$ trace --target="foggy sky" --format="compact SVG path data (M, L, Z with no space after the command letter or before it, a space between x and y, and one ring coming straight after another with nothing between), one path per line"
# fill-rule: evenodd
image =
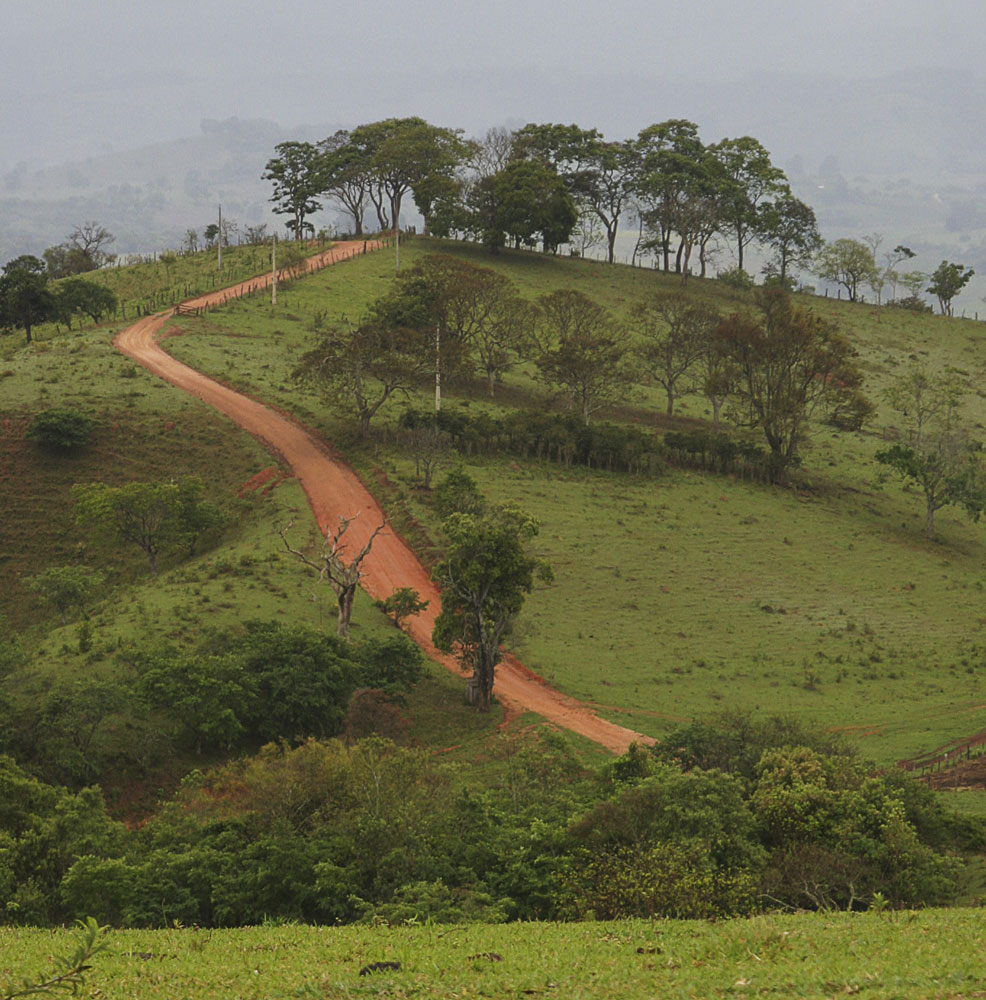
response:
M418 0L356 0L315 3L304 0L169 0L152 6L114 0L33 0L29 5L0 0L0 171L22 161L42 165L196 133L202 118L266 118L290 128L303 123L349 125L388 116L414 114L476 134L495 124L567 119L619 139L654 121L682 115L691 87L766 73L871 77L919 68L942 68L983 78L982 0L831 0L812 4L791 0L693 0L689 3L621 0L575 4L537 0ZM721 132L737 135L749 133L750 108L724 108Z

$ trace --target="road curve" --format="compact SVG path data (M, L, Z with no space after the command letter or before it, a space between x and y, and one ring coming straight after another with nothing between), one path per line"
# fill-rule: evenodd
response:
M308 430L277 412L218 383L170 356L157 343L170 316L170 311L147 316L116 335L113 346L148 370L213 407L259 440L291 468L306 493L320 530L338 526L339 518L359 515L346 532L350 551L359 551L384 517L379 506L354 473ZM510 712L531 711L564 728L579 734L615 753L625 752L631 742L652 743L653 739L600 718L586 706L554 689L508 654L498 666L494 692ZM362 587L373 599L387 598L397 587L410 587L431 603L425 612L409 621L408 634L431 657L462 677L457 660L436 650L430 636L441 599L429 574L403 540L389 528L378 536L364 564ZM188 300L182 305L192 308L213 306L270 284L268 275ZM310 262L309 270L353 256L377 245L355 241L338 244Z

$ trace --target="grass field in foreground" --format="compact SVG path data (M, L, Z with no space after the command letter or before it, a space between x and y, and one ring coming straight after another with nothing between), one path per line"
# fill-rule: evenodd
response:
M852 995L900 1000L981 997L986 989L986 967L981 960L986 939L986 912L960 908L950 911L772 916L722 922L640 921L562 925L545 923L498 925L324 928L291 926L215 931L188 929L108 932L111 951L95 958L82 995L104 1000L236 997L240 1000L291 997L499 998L534 997L576 998L781 997L824 998ZM0 986L51 968L52 956L71 951L71 933L0 928ZM400 962L400 969L359 976L361 967L380 961Z

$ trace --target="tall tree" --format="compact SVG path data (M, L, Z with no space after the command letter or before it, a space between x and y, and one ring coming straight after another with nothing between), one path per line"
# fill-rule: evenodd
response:
M78 484L71 489L76 506L76 521L82 526L91 528L99 534L128 543L140 549L148 559L152 574L157 574L157 561L160 554L175 545L180 536L181 491L177 482L132 482L121 486L110 486L104 483Z
M432 365L431 337L426 331L400 326L390 326L376 321L366 321L356 326L349 325L322 335L311 350L303 355L293 374L294 379L318 390L332 407L357 416L361 438L368 436L371 419L391 396L411 391L422 383Z
M863 241L849 238L842 238L829 243L825 243L818 254L814 267L815 272L823 279L837 284L845 288L852 302L856 302L860 285L868 283L874 278L878 270L872 249Z
M676 232L681 239L676 257L676 267L680 272L686 237L693 239L692 225L700 221L698 216L699 200L707 198L711 192L712 175L705 148L699 139L697 124L683 119L675 119L652 125L640 131L637 142L641 160L636 186L636 201L649 236L648 243L662 258L664 271L670 271L671 240ZM708 205L701 205L703 215Z
M782 284L786 285L791 265L807 268L822 244L814 211L809 205L788 194L760 206L759 217L757 224L758 233L763 242L775 252L773 262Z
M739 270L744 270L744 250L758 235L758 212L762 203L769 199L776 200L791 195L783 171L772 164L767 150L757 139L747 136L736 139L726 139L710 147L710 154L722 165L723 175L728 182L728 189L721 200L723 224L730 227L736 242L738 266Z
M961 419L959 409L966 390L955 375L934 376L919 367L895 379L886 394L888 401L907 423L903 439L876 453L876 460L889 467L903 480L914 484L922 491L925 501L925 530L929 541L935 538L935 516L938 510L950 505L962 506L976 520L986 507L986 474L979 445L973 441Z
M659 294L635 305L632 311L632 323L639 335L637 352L649 376L665 389L667 402L667 417L673 416L674 405L683 381L701 359L719 318L717 313L681 292Z
M527 551L527 544L538 534L538 523L534 518L513 507L501 506L481 514L453 513L442 525L446 543L446 557L435 567L433 575L441 590L442 609L433 628L433 640L439 649L457 652L464 666L472 669L478 690L478 706L481 711L489 711L496 667L500 660L502 643L508 634L536 580L551 581L551 572L547 564Z
M863 377L853 361L853 349L831 324L794 304L783 289L771 288L754 292L759 316L734 315L721 322L716 332L736 369L737 389L746 413L746 424L761 429L771 450L773 474L778 477L798 462L808 435L810 420L817 407L834 407L859 390Z
M314 228L304 220L322 207L317 198L325 186L323 175L323 159L320 155L318 147L309 142L287 141L275 145L276 156L268 160L262 178L273 182L274 192L270 200L275 204L274 213L289 216L288 228L292 230L296 240L302 240L307 229Z
M74 277L66 280L59 286L57 294L59 313L67 323L72 315L79 313L89 316L94 323L99 323L102 318L116 309L118 305L117 295L110 288L95 281Z
M542 380L563 392L588 426L592 414L604 406L624 398L633 378L627 363L629 337L607 310L579 291L562 289L539 297L530 350Z
M436 174L450 176L466 155L466 148L458 130L437 127L416 116L402 119L393 118L358 126L350 133L350 144L357 160L369 171L370 181L368 194L376 209L381 228L398 227L403 197L416 186Z
M502 171L491 179L493 218L483 222L502 244L504 235L518 247L522 244L533 246L539 236L545 251L553 251L566 242L577 220L577 214L574 199L557 173L536 160L518 160L512 162Z
M635 191L640 167L639 145L631 139L621 143L605 142L600 139L590 144L575 180L575 189L579 198L590 207L604 227L607 242L608 262L612 264L615 260L615 243L620 219L631 200Z
M353 219L353 234L358 237L363 235L363 227L367 200L369 196L370 173L368 165L351 142L349 130L340 130L318 144L323 163L322 182L322 192L336 202Z
M49 284L49 278L45 261L30 255L22 255L4 265L3 273L0 277L0 326L24 329L26 336L26 343L32 343L32 327L56 318L58 314L58 301Z
M942 315L952 316L952 300L968 282L975 273L972 268L965 268L960 264L953 263L943 260L936 270L931 274L931 282L926 291L937 296Z

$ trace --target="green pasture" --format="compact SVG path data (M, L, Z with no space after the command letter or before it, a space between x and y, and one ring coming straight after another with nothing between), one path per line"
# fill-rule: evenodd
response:
M681 468L644 478L501 458L466 458L465 465L492 500L517 502L541 518L540 550L555 568L556 584L532 595L512 642L526 663L562 689L598 706L601 713L654 736L689 718L726 708L796 713L848 732L867 755L885 764L981 730L986 662L982 581L984 529L950 508L938 515L939 541L925 540L921 497L884 478L873 457L894 417L881 398L889 379L915 362L964 373L970 386L965 417L977 429L986 423L986 412L976 376L986 365L986 325L809 297L802 302L837 322L857 348L877 415L861 435L819 426L794 485L771 488ZM219 549L149 581L137 555L111 554L116 583L140 584L133 592L110 590L95 611L96 649L107 651L133 630L191 641L202 629L253 616L284 615L295 621L331 627L331 601L314 602L302 569L280 552L274 524L304 502L292 485L278 486L268 497L239 496L239 486L275 461L254 441L113 351L112 326L50 334L31 347L6 342L0 447L8 447L14 471L0 482L0 496L19 528L0 539L0 565L13 584L2 610L18 627L40 622L38 608L19 580L44 566L69 561L86 543L73 526L65 497L73 481L201 473L211 496L237 512L237 525ZM388 432L407 403L395 400L376 420L372 441L357 443L350 423L293 383L289 373L320 329L360 317L391 282L395 260L390 249L350 260L280 288L276 308L265 294L234 302L202 317L173 319L168 347L177 357L302 418L340 447L420 548L438 541L439 527L409 459ZM493 257L472 246L415 241L402 246L403 267L436 248L503 270L529 298L559 287L579 287L621 315L640 295L679 287L677 278L646 270L508 251ZM21 437L31 411L56 404L74 406L98 417L97 443L82 456L43 460ZM545 407L553 403L523 365L508 375L492 404L479 381L446 390L446 407L468 413L500 406ZM667 426L659 393L642 385L625 404L602 418ZM54 653L73 646L74 624L38 640L49 669L80 669L83 660ZM744 298L720 283L692 279L689 292L726 311L744 307ZM708 411L701 396L684 396L673 424L694 426ZM388 627L365 599L357 606L356 631ZM157 275L158 288L167 288L163 263L135 265ZM431 396L424 391L409 403L427 408Z
M276 926L223 930L107 931L108 950L94 957L82 994L104 998L203 998L373 997L470 998L559 997L607 1000L611 998L771 996L821 998L849 995L900 1000L983 996L986 984L981 952L986 944L986 916L978 909L885 913L776 915L718 922L657 920L569 925L534 923L485 926L324 927ZM53 957L71 951L72 932L0 928L0 990L51 969ZM362 967L390 961L401 966L359 976Z
M964 414L973 426L983 427L986 411L975 375L986 366L986 325L808 296L802 303L836 322L857 348L877 414L861 435L817 425L803 468L792 487L768 487L683 469L649 479L536 464L513 458L464 460L491 500L516 502L542 519L539 547L555 568L556 583L531 597L513 642L527 664L567 692L591 702L616 720L655 735L684 719L729 707L805 715L857 738L864 753L885 764L980 730L986 697L982 564L985 553L983 529L952 508L939 512L935 544L922 537L923 499L886 477L874 457L895 417L881 396L890 379L916 362L965 374L971 389ZM290 383L290 369L321 324L355 316L386 287L394 266L389 252L352 261L296 284L276 309L249 299L200 320L181 320L186 335L168 342L177 356L297 413L342 446L368 481L384 469L392 485L391 500L407 506L435 537L438 527L415 478L414 460L402 455L385 431L406 403L392 404L370 445L353 442L351 425ZM491 256L474 247L440 244L438 248L504 271L531 298L557 287L577 286L622 315L637 296L678 286L678 279L650 271L511 252ZM504 405L550 406L545 393L522 367L508 376L500 392ZM655 391L641 386L629 405L603 417L665 425ZM743 300L719 282L691 280L687 288L724 312L743 307ZM446 392L447 409L491 407L477 384ZM702 397L685 397L675 422L708 416ZM409 266L428 246L419 242L403 249L402 265ZM430 397L424 392L412 403L427 408Z

